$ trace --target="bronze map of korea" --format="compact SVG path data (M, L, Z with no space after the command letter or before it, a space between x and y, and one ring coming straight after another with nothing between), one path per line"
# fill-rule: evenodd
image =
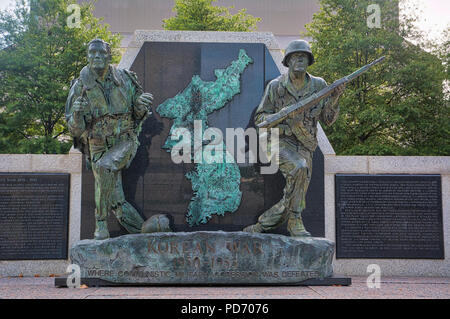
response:
M183 135L177 140L171 138L177 129L185 128L189 131L191 138L190 145L196 145L194 140L195 136L194 125L196 121L201 121L201 137L208 127L208 115L226 106L234 96L240 93L240 78L246 68L253 60L241 49L237 60L233 61L228 68L215 70L216 81L205 82L198 75L194 75L190 84L181 92L158 106L157 111L162 117L173 119L173 124L163 148L171 152L174 146L182 141ZM240 205L242 194L240 190L240 182L241 176L239 168L222 141L222 154L213 154L201 151L202 159L195 158L195 169L185 175L191 181L194 195L189 205L186 217L189 226L199 225L201 223L206 223L214 214L222 216L227 212L235 212ZM217 159L218 155L223 157L220 163L212 162L210 157ZM196 157L198 153L191 151L190 158Z

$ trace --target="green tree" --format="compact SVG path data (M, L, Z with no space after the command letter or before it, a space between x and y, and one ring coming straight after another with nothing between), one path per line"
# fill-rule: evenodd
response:
M312 23L307 26L305 35L313 38L312 48L318 62L312 67L311 73L324 77L329 83L348 74L383 55L387 57L384 62L348 85L346 92L341 99L341 111L339 119L332 127L324 128L330 141L338 154L359 155L450 155L448 139L449 133L449 102L444 93L443 82L449 78L444 61L449 57L445 53L445 45L441 46L431 53L423 50L423 46L411 43L408 39L412 39L419 44L425 43L425 38L414 26L415 17L398 18L398 0L393 0L320 0L321 10L314 15ZM366 20L373 12L367 10L368 6L376 2L381 7L381 28L370 28Z
M229 10L235 7L225 7L213 6L212 3L218 0L175 0L175 5L173 10L176 14L176 16L163 20L163 26L165 30L185 30L208 31L256 31L257 28L256 23L262 20L246 13L246 9L240 9L237 14L232 15Z
M30 3L23 0L17 0L14 11L0 11L0 153L65 153L71 148L71 142L64 119L65 105L71 81L77 77L82 67L87 64L86 45L92 38L101 37L115 48L119 46L120 36L111 34L106 25L102 25L100 20L94 17L92 5L87 4L81 5L80 24L78 28L67 24L68 17L72 15L72 11L67 12L68 5L78 3L74 0L41 0ZM118 55L114 54L114 61L118 62Z

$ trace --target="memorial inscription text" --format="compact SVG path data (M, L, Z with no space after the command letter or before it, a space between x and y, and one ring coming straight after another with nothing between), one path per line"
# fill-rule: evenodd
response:
M2 173L0 177L0 260L25 260L48 259L67 259L69 183L69 174L36 174Z
M439 259L444 258L441 189L441 176L426 175L336 175L336 230L337 258L422 258Z
M71 251L72 263L80 265L82 278L98 278L113 282L146 283L190 283L194 284L217 283L242 283L299 282L313 278L324 278L330 276L332 272L331 262L334 251L334 243L325 239L309 239L293 238L268 234L264 235L251 235L241 232L187 232L185 233L172 233L129 235L107 241L81 241Z

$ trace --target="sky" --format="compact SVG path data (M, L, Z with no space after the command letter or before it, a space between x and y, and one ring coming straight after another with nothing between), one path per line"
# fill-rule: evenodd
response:
M416 4L419 12L417 12L419 19L417 23L417 27L426 33L428 38L432 40L442 41L442 33L445 28L450 26L450 0L405 0L400 5L400 10L403 14L407 14Z
M411 9L411 4L417 4L419 9L419 20L416 25L429 36L430 40L438 40L443 30L450 25L450 0L402 0L401 6L400 8L402 13L407 14L410 7ZM0 9L4 9L14 2L14 0L0 0Z

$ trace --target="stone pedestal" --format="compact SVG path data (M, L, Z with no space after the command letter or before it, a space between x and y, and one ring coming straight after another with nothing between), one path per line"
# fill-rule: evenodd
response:
M117 284L166 284L170 285L203 284L225 284L229 285L240 284L250 285L255 284L296 284L312 279L323 279L332 276L332 262L334 251L334 242L321 238L295 238L271 234L253 234L241 232L220 232L160 233L150 234L128 235L102 241L90 240L82 240L72 248L70 254L71 262L80 266L82 279L98 279Z

